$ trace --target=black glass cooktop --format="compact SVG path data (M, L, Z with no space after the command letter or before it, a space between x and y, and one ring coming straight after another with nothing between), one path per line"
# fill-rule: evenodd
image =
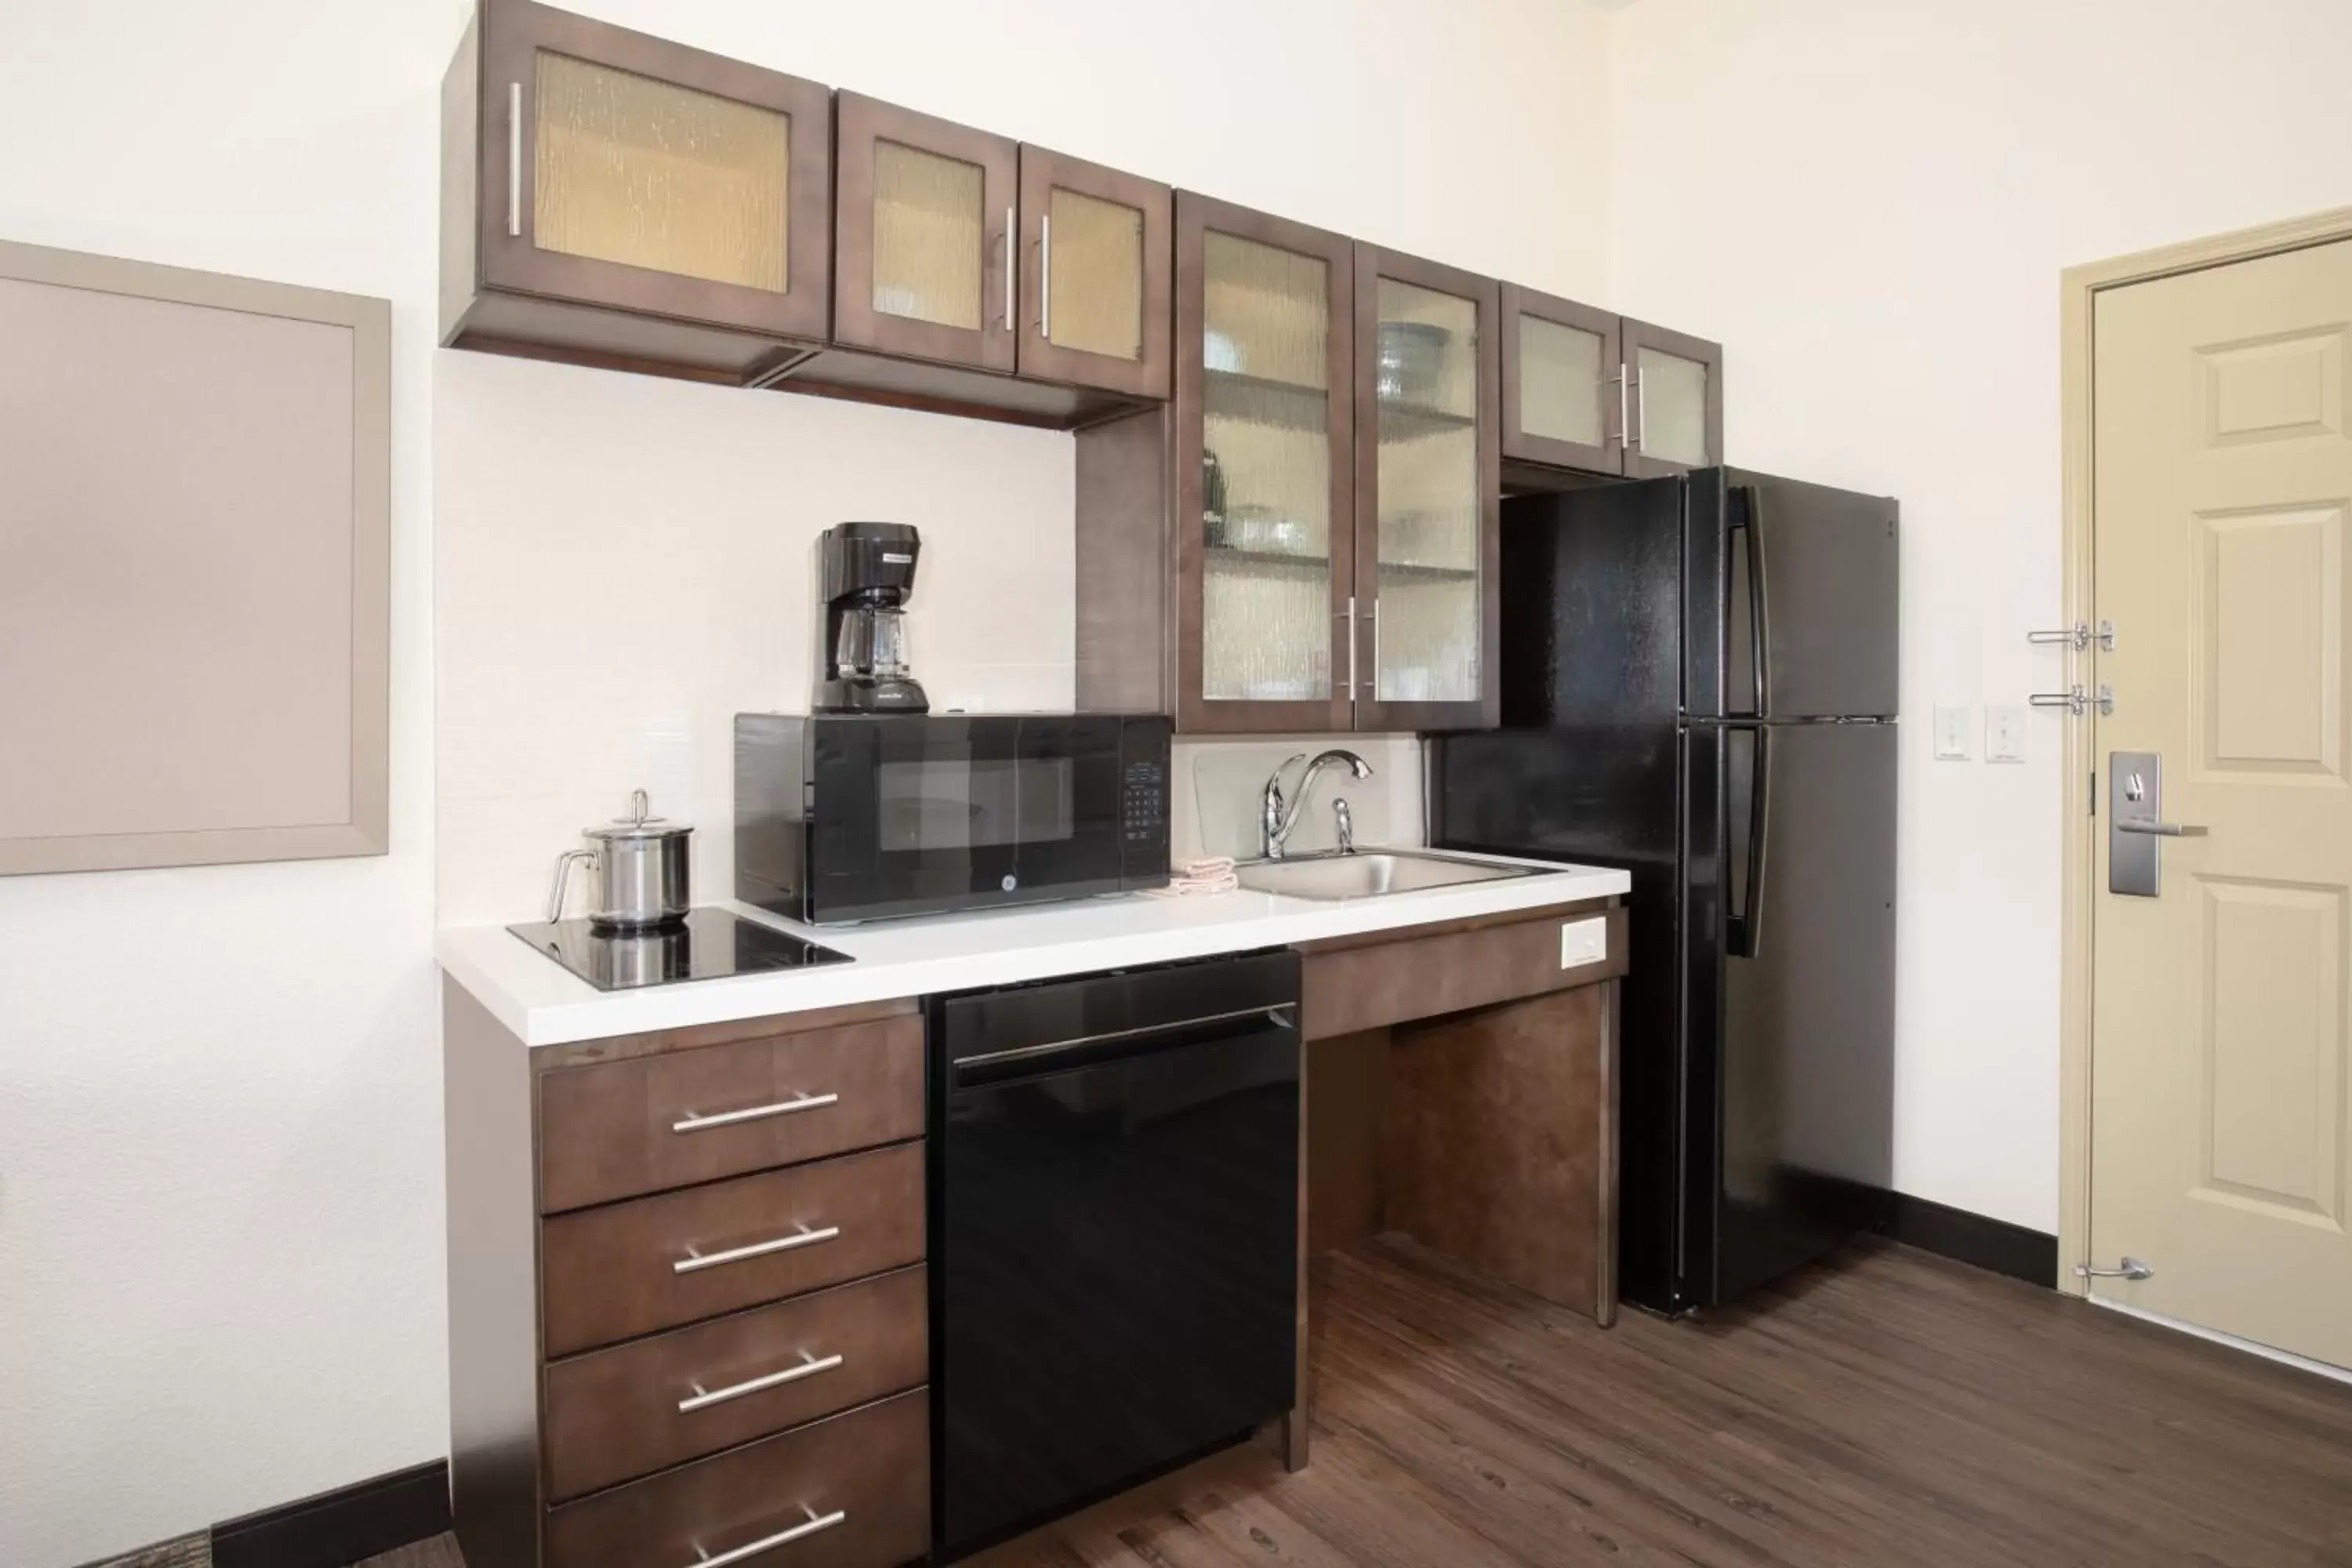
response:
M848 955L718 908L696 908L674 925L632 932L603 930L584 919L509 925L512 933L602 991L853 962Z

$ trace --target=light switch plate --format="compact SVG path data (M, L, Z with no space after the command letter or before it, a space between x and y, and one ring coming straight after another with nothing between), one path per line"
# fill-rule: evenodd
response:
M2020 763L2025 761L2026 707L2012 705L1994 705L1986 709L1985 756L1989 763Z
M1565 922L1560 926L1560 968L1567 969L1605 962L1607 958L1607 921L1604 916Z
M1971 759L1970 732L1972 727L1972 710L1963 706L1937 706L1935 710L1935 756L1939 761L1967 761Z

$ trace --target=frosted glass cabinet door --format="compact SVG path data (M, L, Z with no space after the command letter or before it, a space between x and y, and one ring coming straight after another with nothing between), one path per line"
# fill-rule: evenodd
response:
M1622 322L1622 350L1631 401L1630 419L1623 454L1623 472L1633 477L1656 477L1723 461L1722 351L1718 344L1628 319Z
M824 87L539 5L488 6L478 110L478 206L485 281L499 289L818 342L826 332L830 288L831 93Z
M837 95L838 160L835 229L835 267L833 335L835 342L914 358L1008 373L1015 368L1016 209L1020 150L1013 141L845 91Z
M1171 374L1170 314L1171 193L1166 185L1025 144L1020 149L1020 372L1022 375L1160 399L1169 397Z
M1454 268L1361 246L1357 260L1357 555L1355 593L1361 672L1356 727L1366 730L1433 730L1490 727L1499 717L1497 570L1500 475L1500 308L1497 284Z
M1629 403L1622 373L1619 318L1612 313L1506 283L1501 286L1502 448L1505 458L1597 472L1619 473Z
M1185 193L1175 197L1175 480L1178 578L1177 725L1184 732L1346 731L1354 721L1350 597L1354 591L1356 518L1349 444L1353 388L1353 248L1341 237Z

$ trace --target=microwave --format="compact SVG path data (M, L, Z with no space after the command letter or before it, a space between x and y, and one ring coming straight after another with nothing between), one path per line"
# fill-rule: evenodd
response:
M1163 715L1072 714L971 715L737 715L734 752L735 896L743 902L811 923L836 923L1057 900L1163 886L1170 880L1171 720Z

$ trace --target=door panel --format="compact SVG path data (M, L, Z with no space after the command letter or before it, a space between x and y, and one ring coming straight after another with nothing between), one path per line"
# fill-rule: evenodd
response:
M491 6L485 37L478 218L484 280L495 289L818 342L829 325L832 247L826 231L832 167L831 93L823 86L534 4Z
M846 91L836 94L837 180L835 205L834 341L912 358L1010 373L1015 367L1014 303L1019 149L1011 140Z
M2162 840L2160 892L2153 899L2108 893L2105 818L2095 837L2092 1255L2104 1267L2128 1254L2152 1265L2151 1279L2093 1280L2099 1295L2325 1362L2352 1366L2352 1238L2347 1238L2347 941L2352 941L2352 796L2345 773L2347 567L2342 533L2352 465L2344 423L2352 299L2352 244L2337 243L2104 291L2095 301L2095 616L2117 623L2117 647L2097 653L2095 679L2115 686L2116 712L2095 720L2097 765L2120 750L2163 755L2162 817L2208 829L2208 837Z
M1174 480L1178 574L1177 726L1185 732L1347 731L1354 722L1355 471L1349 449L1353 378L1353 246L1341 237L1186 193L1177 199Z
M1763 693L1762 714L1775 719L1894 716L1899 705L1897 620L1899 608L1897 508L1893 499L1864 495L1738 469L1727 469L1723 660L1725 713L1755 715L1757 691ZM1762 610L1762 681L1757 681L1752 616Z
M1626 377L1631 415L1621 434L1622 471L1630 477L1649 478L1705 467L1723 461L1722 348L1718 344L1626 318L1621 328L1622 372Z
M1505 458L1597 472L1620 473L1629 404L1620 347L1620 319L1610 312L1507 283L1501 286L1502 447Z
M1018 355L1021 374L1160 399L1171 393L1171 192L1163 184L1026 144L1020 151L1021 325Z

